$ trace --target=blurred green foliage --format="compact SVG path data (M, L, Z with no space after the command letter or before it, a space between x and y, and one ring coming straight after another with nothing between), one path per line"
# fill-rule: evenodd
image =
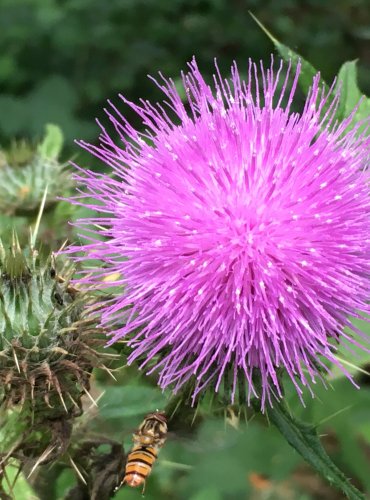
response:
M171 0L38 0L2 0L0 6L0 144L16 137L34 137L41 134L45 123L54 122L62 127L68 146L75 137L93 140L97 136L93 118L102 116L106 98L116 100L119 91L134 101L141 97L155 99L159 97L159 92L147 78L147 74L155 74L160 70L166 75L176 78L194 54L203 73L213 73L213 60L216 56L221 69L228 69L234 58L242 69L248 58L269 60L272 44L249 15L249 9L282 42L300 53L322 72L327 81L331 81L344 61L360 58L360 86L364 92L370 94L370 12L367 0L304 0Z

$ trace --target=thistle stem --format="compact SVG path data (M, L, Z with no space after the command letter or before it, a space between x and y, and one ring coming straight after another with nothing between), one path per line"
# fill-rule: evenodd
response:
M268 409L267 414L269 421L273 423L290 445L323 477L334 486L342 490L349 500L361 500L365 499L365 495L355 487L343 473L334 463L323 448L317 433L315 426L302 422L294 417L288 410L284 402L280 401L274 403L274 407ZM256 399L254 403L255 411L260 410L260 403Z

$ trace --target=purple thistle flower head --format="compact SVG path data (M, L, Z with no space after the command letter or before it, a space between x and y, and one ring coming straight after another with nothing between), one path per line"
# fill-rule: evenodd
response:
M251 395L260 396L262 408L283 396L278 373L283 370L290 376L299 395L334 363L345 372L335 355L339 344L358 344L345 327L353 328L348 318L368 312L369 244L369 201L367 165L369 160L369 140L352 123L353 115L340 124L333 123L339 96L330 91L326 96L316 75L301 114L290 110L300 73L289 68L282 78L283 63L277 70L260 68L250 61L247 81L242 81L235 64L228 79L223 79L217 70L212 87L206 83L193 59L183 80L187 100L183 102L173 82L162 77L157 84L166 96L163 105L143 101L138 105L121 99L140 116L145 129L141 132L133 128L113 105L107 113L122 142L118 146L103 127L99 146L79 143L110 167L114 176L80 169L77 178L84 190L75 201L101 212L103 218L82 220L79 227L95 224L89 245L71 248L105 264L80 280L101 289L113 275L123 292L105 305L101 321L113 331L111 343L125 338L132 349L129 361L140 360L142 366L159 372L159 386L177 391L188 381L193 381L193 397L208 387L218 390L227 375L232 400L241 377L246 382L248 402ZM365 347L368 339L362 338L360 343Z

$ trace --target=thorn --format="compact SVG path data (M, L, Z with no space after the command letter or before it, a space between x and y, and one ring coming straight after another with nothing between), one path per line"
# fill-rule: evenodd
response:
M57 390L57 391L61 401L66 413L68 414L68 410L61 392L60 388L58 389Z
M198 403L195 410L191 423L191 427L193 426L198 413L199 405L199 401Z
M272 427L270 426L272 425L270 420L269 417L268 413L266 411L266 418L268 426L268 427ZM250 422L251 422L253 418L256 414L254 414L250 420Z
M98 397L95 402L96 404L92 404L91 406L87 408L86 413L90 411L91 411L92 408L97 406L98 405L97 404L100 400L104 395L106 391L104 390Z
M80 407L79 406L70 393L68 391L67 395L70 399L76 408L80 410Z
M97 400L96 402L90 393L89 393L85 387L82 387L83 390L93 404L94 406L98 407Z
M48 391L45 395L44 393L44 399L45 403L48 407L48 408L52 409L53 407L50 402L49 396L49 392ZM49 391L50 387L48 390Z
M69 459L72 466L83 483L87 486L87 483L85 479L82 474L78 468L76 464L70 455L69 454Z
M366 375L370 376L370 373L362 368L336 355L333 356L340 362L350 367L350 368L354 368L355 370L360 372Z
M168 467L174 469L185 471L193 470L195 466L186 464L170 461L168 460L162 460L161 458L160 462L162 466Z
M334 418L340 414L346 411L347 411L353 407L353 405L349 405L347 406L324 418L317 423L316 426L319 426L328 421Z
M36 469L51 453L55 448L56 446L55 444L54 446L50 448L45 450L42 454L37 460L27 477L28 480L30 477Z
M231 405L229 405L224 411L224 416L225 430L227 425L228 425L237 431L239 431L240 416L241 412L240 408L239 406L237 410Z
M62 403L64 409L66 413L68 413L68 409L64 401L62 391L60 387L59 381L57 376L52 373L51 374L52 380L55 388Z
M101 357L106 357L110 359L117 359L122 357L119 354L109 353L108 353L93 351L96 352L94 353Z
M16 353L13 347L13 355L17 368L18 372L21 373L20 367Z
M106 371L114 381L118 382L117 378L115 377L110 369L104 365L99 365L99 369L100 368Z
M31 238L30 245L33 250L35 247L37 237L45 205L48 189L48 185L46 185L38 214L34 230L31 234Z
M57 250L56 255L57 257L59 253L63 251L63 250L66 246L68 242L68 239L66 239L62 244L60 248Z
M249 14L252 18L257 24L260 28L270 39L275 45L278 45L279 43L277 39L272 35L270 31L267 30L267 29L251 11L248 11Z
M176 404L175 408L172 413L170 417L169 416L169 420L171 420L180 406L182 402L182 398L180 399L179 399L177 404Z
M242 412L244 416L244 420L247 426L249 424L247 412L245 405L243 408L243 412Z

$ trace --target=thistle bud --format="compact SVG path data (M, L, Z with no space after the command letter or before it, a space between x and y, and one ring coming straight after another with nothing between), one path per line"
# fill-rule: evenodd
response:
M82 412L81 397L89 390L89 380L92 369L101 365L101 355L95 349L105 341L99 338L100 332L95 323L95 317L92 311L92 298L86 293L82 293L70 284L70 278L73 271L68 264L59 269L54 255L45 258L31 247L26 253L20 247L15 236L9 249L0 244L0 383L3 409L18 412L19 429L27 429L18 439L17 450L22 449L22 456L39 457L49 448L58 455L66 448L71 430L71 419Z
M38 211L47 186L46 208L50 207L57 202L58 196L65 195L72 183L71 178L66 169L66 164L59 163L58 159L63 143L63 139L60 129L53 125L47 125L46 134L42 142L35 146L24 141L13 143L9 149L0 152L0 212L9 215L21 215L32 216Z

